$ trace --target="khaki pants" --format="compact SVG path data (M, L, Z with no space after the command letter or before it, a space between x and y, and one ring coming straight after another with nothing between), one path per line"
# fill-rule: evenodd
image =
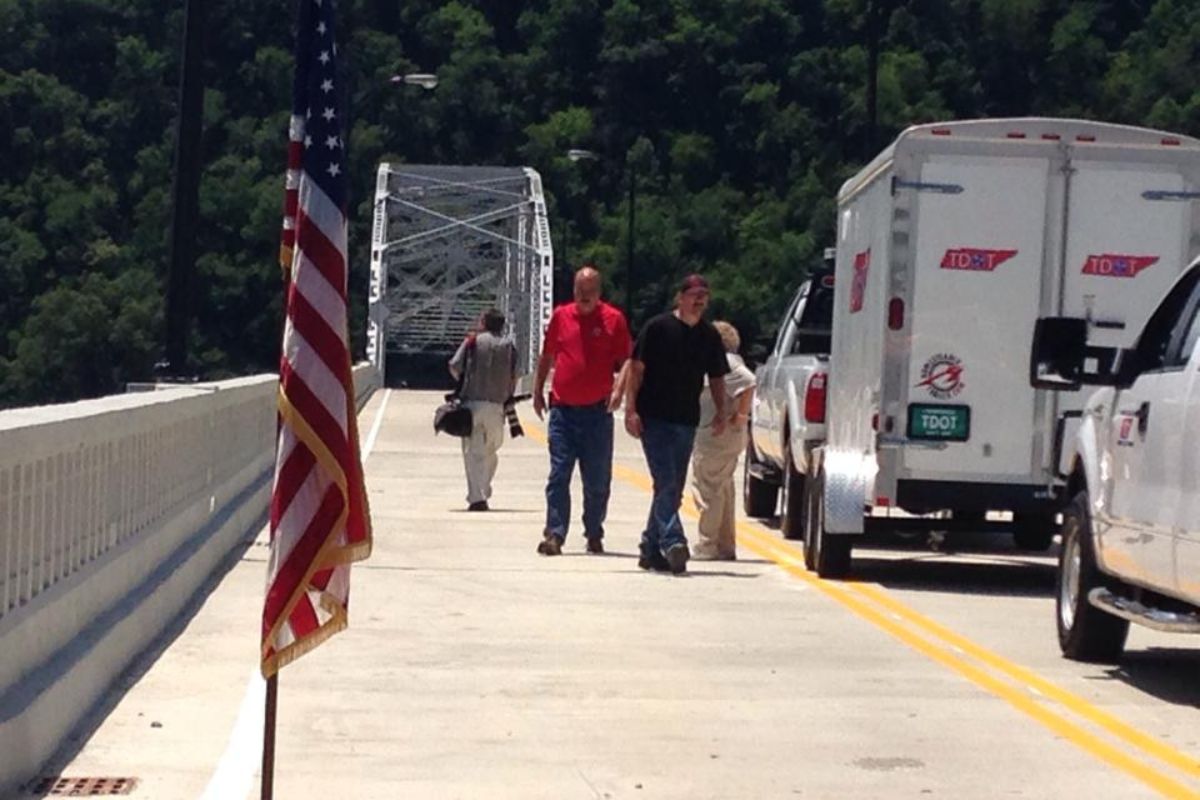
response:
M734 480L738 459L746 448L746 429L730 425L720 437L713 437L710 429L706 427L697 431L692 467L692 498L701 512L697 541L693 548L693 554L700 557L736 558L735 519L737 493Z
M498 465L498 451L503 441L504 431L503 404L481 401L468 401L464 404L472 410L472 435L462 439L462 449L468 487L467 503L473 503L488 500L492 493L492 484Z

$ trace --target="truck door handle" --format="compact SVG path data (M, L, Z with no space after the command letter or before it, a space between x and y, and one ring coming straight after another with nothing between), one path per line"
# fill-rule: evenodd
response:
M1147 429L1150 410L1150 403L1147 401L1143 401L1138 408L1135 415L1138 421L1138 431L1140 435L1145 436Z

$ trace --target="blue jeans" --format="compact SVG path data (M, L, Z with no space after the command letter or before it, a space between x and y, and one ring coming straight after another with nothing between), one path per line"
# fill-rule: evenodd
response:
M640 548L643 555L651 556L657 551L663 551L676 544L686 545L686 539L678 512L684 489L696 431L696 427L654 419L643 418L642 446L653 481L653 497L646 528L642 536Z
M550 471L546 488L547 511L545 533L552 534L562 540L566 538L570 520L571 508L570 485L575 463L579 463L583 489L583 522L585 535L589 538L602 538L604 534L603 524L606 517L611 487L613 444L613 415L607 411L604 402L589 406L555 406L550 409L548 428Z

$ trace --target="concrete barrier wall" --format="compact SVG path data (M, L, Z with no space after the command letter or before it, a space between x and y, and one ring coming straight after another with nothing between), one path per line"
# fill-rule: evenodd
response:
M156 640L239 543L256 532L265 519L273 470L277 376L262 376L68 404L0 412L0 796L32 777L127 667ZM380 383L375 368L362 364L355 369L356 397L360 409Z

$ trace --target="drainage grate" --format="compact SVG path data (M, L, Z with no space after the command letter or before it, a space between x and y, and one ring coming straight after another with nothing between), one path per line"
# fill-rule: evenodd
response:
M85 797L127 795L137 786L137 779L132 777L86 777L80 778L49 777L38 780L32 787L32 791L38 794L52 796Z

